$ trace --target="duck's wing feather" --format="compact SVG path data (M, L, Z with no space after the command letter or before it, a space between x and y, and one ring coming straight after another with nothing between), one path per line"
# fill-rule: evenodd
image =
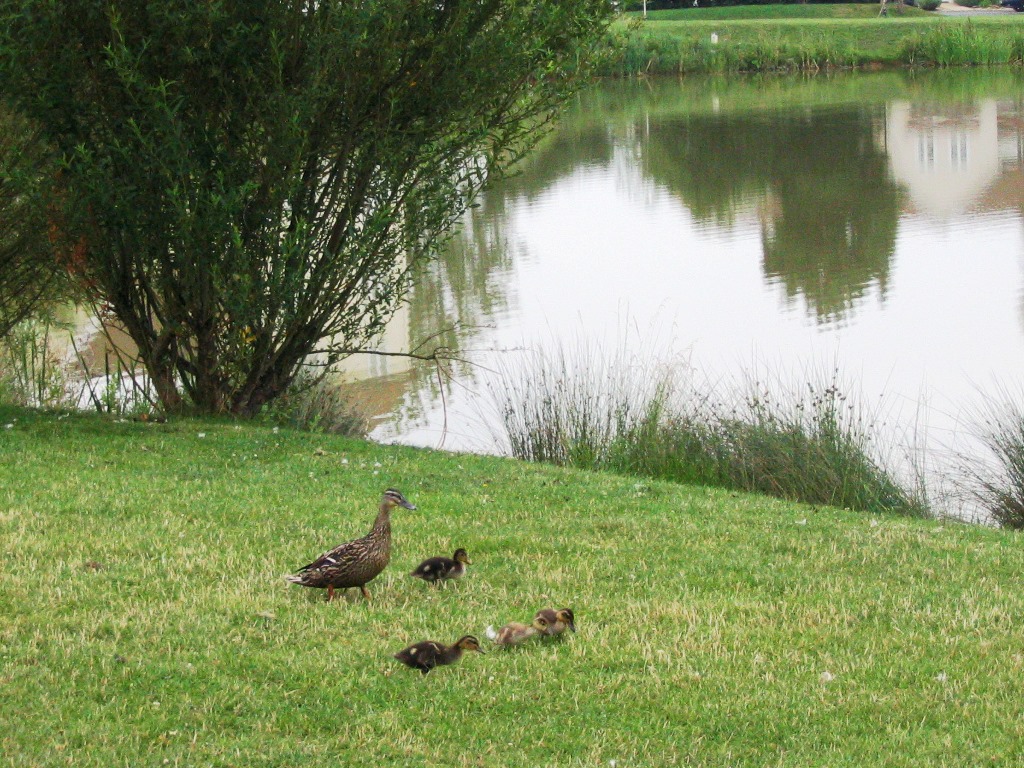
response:
M298 569L295 573L302 573L327 568L333 568L344 562L346 555L362 552L367 549L366 535L364 537L343 543L320 555L317 559Z

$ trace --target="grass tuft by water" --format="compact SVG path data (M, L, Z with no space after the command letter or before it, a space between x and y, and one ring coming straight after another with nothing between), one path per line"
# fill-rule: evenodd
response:
M983 446L989 450L991 462L975 456L962 458L966 468L963 473L968 492L1001 526L1024 531L1024 407L1020 406L1021 396L1012 397L1003 390L999 396L986 398L986 403L975 419L975 430Z
M718 396L709 384L701 390L668 369L645 369L620 353L607 358L582 346L570 351L558 346L554 353L534 353L517 368L505 369L490 387L500 415L505 447L516 458L755 492L803 502L922 517L931 516L921 480L903 481L888 455L875 444L882 415L865 410L848 395L836 370L828 376L812 376L801 387L788 387L779 381L767 382L754 377L724 390L733 394Z

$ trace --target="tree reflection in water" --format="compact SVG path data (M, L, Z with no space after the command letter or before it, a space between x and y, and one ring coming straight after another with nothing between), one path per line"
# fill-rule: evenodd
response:
M720 223L732 221L739 204L754 197L760 200L764 276L783 285L788 296L802 295L818 322L840 322L873 283L884 298L903 195L889 172L885 150L876 139L884 122L884 107L848 107L810 112L777 112L769 115L701 116L650 126L644 170L676 193L696 218Z

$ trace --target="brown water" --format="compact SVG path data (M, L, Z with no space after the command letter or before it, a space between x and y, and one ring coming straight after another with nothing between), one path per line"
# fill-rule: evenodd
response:
M446 328L459 328L439 337L459 352L453 378L439 383L432 367L381 368L393 359L376 358L372 372L354 360L353 374L375 376L376 439L485 452L500 450L487 414L489 370L523 350L561 344L631 350L653 364L673 363L716 380L757 369L800 376L808 368L839 368L869 399L883 396L919 430L926 423L932 444L948 446L981 393L1017 382L1024 367L1024 81L1017 71L996 72L882 73L794 79L605 82L582 96L556 130L523 164L518 175L493 186L440 261L424 272L410 301L389 332L388 349L408 349Z

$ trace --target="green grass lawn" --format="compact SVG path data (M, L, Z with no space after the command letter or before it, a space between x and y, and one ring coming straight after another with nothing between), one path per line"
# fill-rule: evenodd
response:
M883 518L744 495L480 457L372 444L315 434L207 421L146 424L0 408L0 724L0 756L10 766L286 766L311 764L441 766L1009 766L1024 760L1022 538L1014 533L944 522ZM335 544L368 531L381 491L398 486L419 509L394 513L396 547L390 568L369 587L374 599L323 602L323 593L287 584L281 577ZM444 640L531 615L546 606L575 608L579 633L566 639L467 658L424 677L399 665L390 655L413 640ZM463 581L437 590L406 575L425 556L449 553L464 546L474 563Z

